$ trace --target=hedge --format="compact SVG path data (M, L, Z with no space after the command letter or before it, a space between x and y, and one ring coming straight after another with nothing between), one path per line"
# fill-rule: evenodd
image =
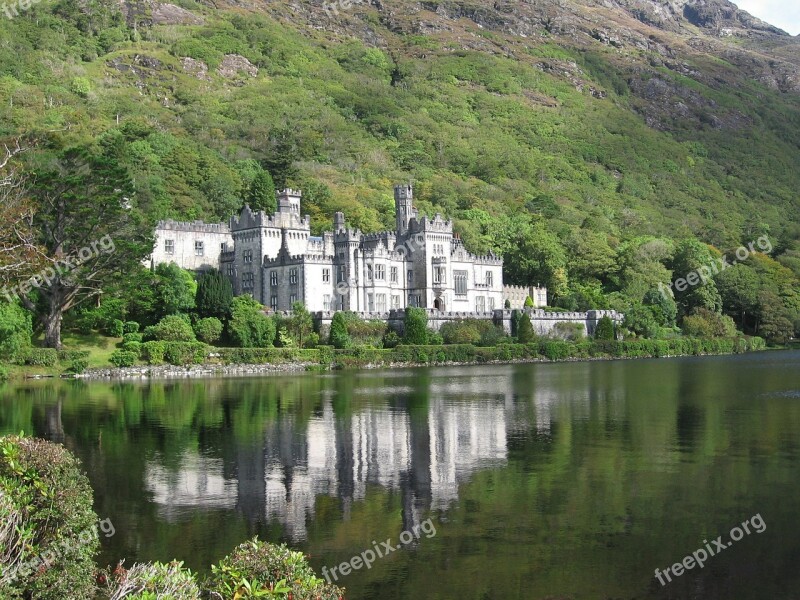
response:
M29 348L22 353L22 360L25 365L50 367L55 366L59 358L57 350L50 348Z

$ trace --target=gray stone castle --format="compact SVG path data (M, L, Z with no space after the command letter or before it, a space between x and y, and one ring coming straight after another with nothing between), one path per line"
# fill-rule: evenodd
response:
M413 204L412 185L397 185L394 189L396 230L370 234L348 227L343 212L334 214L334 230L317 237L311 235L309 215L301 216L301 192L289 189L278 192L278 210L272 215L253 211L247 206L226 225L165 221L158 224L152 263L175 262L181 267L197 271L218 268L230 278L236 294L249 294L276 312L289 310L294 302L302 302L311 313L345 310L363 313L386 313L411 306L427 308L440 312L488 314L503 308L507 299L514 308L521 308L527 296L531 296L536 308L546 306L546 289L503 286L503 258L492 254L481 256L469 253L453 230L453 223L437 214L432 218L419 216Z

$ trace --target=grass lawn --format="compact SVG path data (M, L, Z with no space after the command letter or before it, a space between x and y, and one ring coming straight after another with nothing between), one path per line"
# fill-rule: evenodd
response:
M121 342L121 338L107 337L93 331L93 334L86 335L74 333L64 333L62 337L63 350L77 350L88 351L89 355L87 359L89 368L111 367L109 360L110 355L117 349L117 344ZM58 376L65 372L69 365L60 362L52 367L12 365L3 365L12 379L39 376ZM34 345L41 345L42 338L34 340Z

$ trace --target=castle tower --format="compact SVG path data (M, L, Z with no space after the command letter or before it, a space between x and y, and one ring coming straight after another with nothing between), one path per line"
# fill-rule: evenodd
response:
M411 183L407 184L394 185L394 193L396 212L396 229L398 236L403 235L408 231L408 226L409 222L416 214L413 208L413 189Z
M287 188L281 191L277 192L278 208L278 213L292 213L300 217L300 207L301 191Z

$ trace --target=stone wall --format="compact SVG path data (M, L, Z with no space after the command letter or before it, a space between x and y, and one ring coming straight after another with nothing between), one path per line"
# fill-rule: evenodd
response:
M582 326L584 335L592 336L601 318L608 315L618 326L623 321L624 315L615 311L595 310L584 312L549 312L539 309L529 309L525 311L530 317L534 331L539 335L547 336L553 333L557 323L574 323ZM501 326L507 334L511 334L513 310L497 310L489 312L444 312L431 309L427 309L429 329L438 331L444 323L457 320L470 319L490 320ZM386 312L360 312L356 313L362 320L380 320L385 321L395 330L402 333L405 316L405 310L400 309ZM328 329L336 311L313 312L314 320L323 328Z

